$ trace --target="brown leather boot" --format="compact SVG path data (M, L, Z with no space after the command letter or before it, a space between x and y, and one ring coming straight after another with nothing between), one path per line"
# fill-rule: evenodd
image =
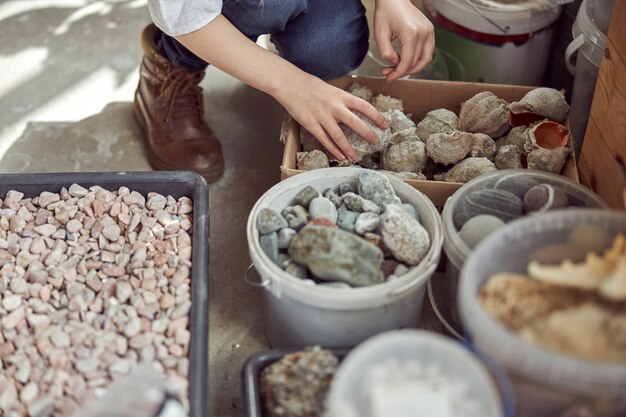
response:
M224 163L220 143L205 121L202 93L199 83L204 77L205 71L189 72L172 64L159 51L156 42L161 33L155 25L151 24L144 29L141 38L144 56L140 70L140 81L136 91L133 112L138 123L143 129L150 162L156 170L189 170L199 173L210 182L216 180L224 173Z

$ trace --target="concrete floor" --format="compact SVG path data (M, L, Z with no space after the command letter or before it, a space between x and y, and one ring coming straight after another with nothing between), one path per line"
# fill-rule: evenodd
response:
M131 102L138 79L138 67L142 54L138 40L141 30L150 20L145 0L5 0L0 3L0 80L0 172L24 172L149 170L139 129L132 118ZM224 177L210 186L211 244L210 326L209 349L210 374L209 399L211 416L243 416L243 404L240 392L240 374L243 363L251 354L268 347L264 334L260 290L247 286L242 279L249 261L244 225L251 208L260 195L278 181L282 147L278 140L281 120L285 112L272 98L211 67L203 83L207 120L222 141L227 167ZM423 327L439 330L439 326L425 300Z

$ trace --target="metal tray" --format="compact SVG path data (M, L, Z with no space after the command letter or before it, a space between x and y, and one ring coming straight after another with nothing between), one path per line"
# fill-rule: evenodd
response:
M193 200L192 262L191 275L191 306L189 363L189 389L190 417L206 417L208 413L208 336L209 262L209 199L207 182L200 176L191 172L175 172L171 171L155 172L140 172L44 173L0 174L0 198L4 198L6 192L13 189L24 193L25 197L35 197L43 191L59 192L62 186L68 188L71 184L76 183L86 188L97 185L112 192L122 186L143 194L154 192L178 198L185 196Z

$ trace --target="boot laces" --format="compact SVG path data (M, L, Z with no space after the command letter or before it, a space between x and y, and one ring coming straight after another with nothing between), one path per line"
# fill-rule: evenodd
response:
M164 77L160 90L159 95L156 100L157 105L161 106L167 102L166 122L174 115L193 114L200 116L203 107L202 98L202 90L199 84L204 76L204 71L194 72L188 72L180 68L171 68Z

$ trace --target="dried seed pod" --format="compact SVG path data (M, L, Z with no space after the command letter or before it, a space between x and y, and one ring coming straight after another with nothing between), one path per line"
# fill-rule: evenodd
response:
M383 169L395 172L419 172L424 168L427 158L426 147L422 141L405 141L396 145L392 145L383 151L381 159L382 167Z
M554 149L546 149L540 148L530 152L527 156L527 165L528 169L536 169L560 174L565 164L567 158L571 152L571 148L563 147Z
M471 135L459 131L448 133L437 133L433 134L428 138L426 146L428 156L435 162L445 164L454 164L466 157L472 147L473 139Z
M372 98L372 104L379 112L383 113L392 110L397 110L404 111L403 106L402 100L394 97L388 96L382 94L378 94Z
M444 108L430 111L426 115L417 125L417 134L422 141L426 142L431 134L436 133L449 133L458 129L458 116L453 112Z
M302 170L311 170L315 169L326 168L330 166L328 158L325 153L319 150L314 150L310 152L299 152L296 154L297 164L297 169Z
M470 157L484 157L492 161L495 156L497 151L497 147L494 140L487 135L478 133L473 134L467 133L463 133L472 137L472 146L470 150Z
M569 130L564 126L552 121L543 121L531 127L526 130L526 141L524 147L526 152L529 153L539 148L548 149L554 149L566 146L569 141Z
M509 105L511 125L516 126L527 125L535 121L547 118L553 121L562 122L566 119L570 108L563 94L557 90L545 87L541 87L528 92L520 101L514 102Z
M453 167L446 173L444 178L446 182L454 182L465 183L485 173L496 171L497 169L493 163L486 158L471 157L461 161Z
M510 128L509 119L509 112L508 105L506 101L497 97L492 92L487 91L477 94L468 100L462 103L460 112L458 125L460 130L473 133L482 133L492 137L499 137L508 132Z
M496 168L500 170L507 169L523 169L522 153L516 146L508 145L504 145L499 149L494 161Z

